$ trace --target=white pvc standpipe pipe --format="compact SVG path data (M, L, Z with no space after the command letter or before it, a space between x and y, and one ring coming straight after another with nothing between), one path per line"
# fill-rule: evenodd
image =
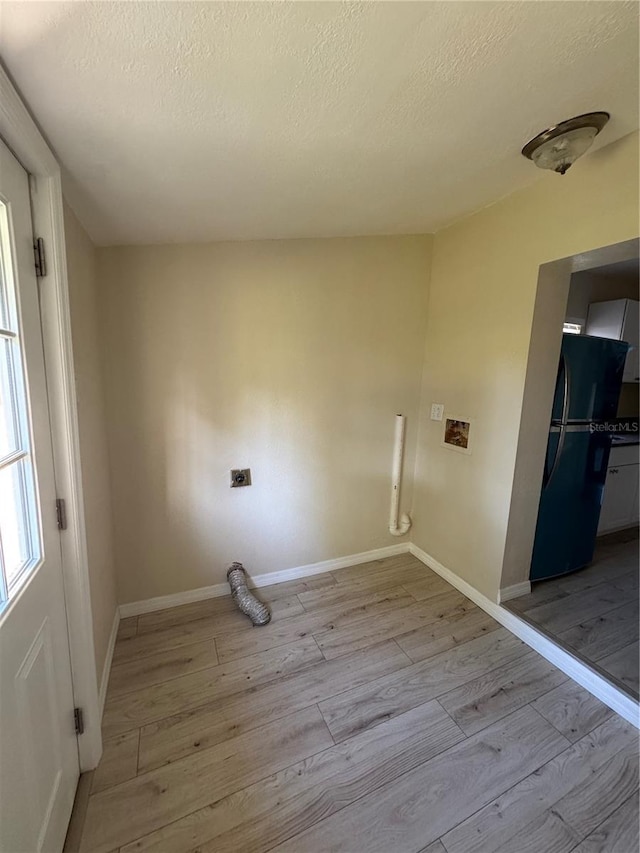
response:
M399 517L400 495L405 432L405 416L397 413L396 418L392 473L392 485L389 530L392 535L401 536L407 533L411 525L411 517L405 513L400 520Z

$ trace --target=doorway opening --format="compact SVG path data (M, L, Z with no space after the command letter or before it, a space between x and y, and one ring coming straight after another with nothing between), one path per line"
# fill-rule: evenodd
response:
M541 266L528 364L513 492L501 586L501 603L637 702L639 662L638 639L639 610L638 563L640 411L639 406L640 374L638 356L639 240L633 240Z

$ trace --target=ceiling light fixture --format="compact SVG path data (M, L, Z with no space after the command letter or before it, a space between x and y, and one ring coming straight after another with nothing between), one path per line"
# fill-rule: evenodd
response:
M562 122L540 133L525 145L521 153L540 168L550 169L563 175L574 162L590 148L595 138L611 117L608 112L593 112L581 115Z

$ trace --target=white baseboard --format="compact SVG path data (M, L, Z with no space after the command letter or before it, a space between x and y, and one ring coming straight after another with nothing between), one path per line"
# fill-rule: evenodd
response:
M290 569L255 576L251 578L253 586L260 587L324 573L398 555L409 552L409 542L403 542L381 548Z
M465 581L411 542L408 550L428 567L437 573L501 624L551 663L634 726L640 728L639 708L636 702L582 662L560 647L515 614L493 602Z
M531 582L527 580L527 581L512 585L504 588L499 591L499 603L503 603L510 600L529 594L531 591Z
M250 577L251 585L256 588L324 573L409 552L409 543L405 542L343 557ZM121 618L129 617L229 594L229 587L226 582L168 595L122 604L119 609Z
M464 580L412 543L399 543L390 546L339 558L256 576L251 579L253 587L260 587L315 575L409 552L430 568L524 642L593 695L625 719L640 728L638 705L628 696L614 687L601 676L515 614L489 599ZM118 619L138 615L210 598L229 595L228 583L214 585L120 605L119 612L116 616L100 686L101 708L104 702L117 630ZM500 591L500 600L505 601L530 592L530 584L526 582Z
M116 608L102 671L99 689L99 701L100 717L102 720L108 684L119 625L121 619L119 608Z
M119 609L121 618L141 615L152 612L211 598L219 597L229 594L229 587L227 582L189 590L177 593L121 604Z

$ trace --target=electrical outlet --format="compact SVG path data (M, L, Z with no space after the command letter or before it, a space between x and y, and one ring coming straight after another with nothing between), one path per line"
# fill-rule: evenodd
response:
M444 405L442 404L433 403L431 407L431 419L435 421L442 421L444 412Z
M230 484L232 488L247 486L251 486L251 473L250 469L231 469L231 482Z

